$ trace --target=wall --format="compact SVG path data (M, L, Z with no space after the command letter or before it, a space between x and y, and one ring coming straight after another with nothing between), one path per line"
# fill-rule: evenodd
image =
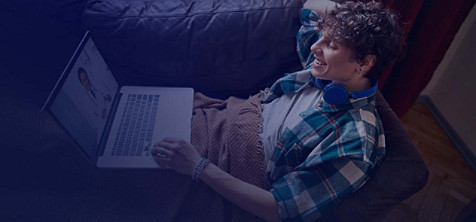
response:
M465 148L469 150L476 157L476 40L476 4L461 27L442 61L436 70L430 82L422 93L422 96L428 96L444 119L448 122L451 127L464 144Z

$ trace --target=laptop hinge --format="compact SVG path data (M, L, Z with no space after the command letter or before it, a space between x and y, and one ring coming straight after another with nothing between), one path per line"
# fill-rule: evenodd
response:
M120 100L123 94L120 91L120 89L118 89L116 96L112 104L111 110L109 114L104 128L96 155L96 157L103 156L110 133L110 131L112 127L113 120L115 119L116 114Z

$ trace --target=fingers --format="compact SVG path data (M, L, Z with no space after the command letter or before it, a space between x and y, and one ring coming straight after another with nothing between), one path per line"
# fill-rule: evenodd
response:
M152 147L157 148L163 148L167 150L172 150L176 148L175 144L173 143L171 143L167 142L161 141L157 143Z
M184 140L179 138L167 137L162 140L162 141L166 143L175 143L183 147L187 145L189 143Z
M174 153L172 151L162 147L154 146L151 151L152 155L156 155L160 156L171 157Z
M193 171L194 168L201 159L200 155L197 151L193 145L182 139L170 138L170 137L162 140L156 143L151 150L154 160L160 165L166 166L173 169L177 172L190 175Z
M172 143L181 141L182 139L175 138L171 137L167 137L162 140L165 142Z
M154 159L158 164L167 168L169 168L171 163L172 163L172 158L173 152L170 151L163 148L160 148L156 147L151 150L152 154L152 156Z
M177 141L179 141L179 139L172 138L168 137L154 145L151 151L154 158L155 159L159 162L171 162L175 155L174 151L177 151L180 147L180 146Z
M166 157L164 156L171 157L173 160L175 156L179 155L186 156L190 155L190 151L196 151L193 146L189 143L182 139L171 138L169 137L160 141L153 145L153 147L151 151L153 155L156 155L164 157Z
M157 143L154 146L162 147L169 150L176 150L184 148L187 148L191 146L192 145L182 139L172 138L168 137Z

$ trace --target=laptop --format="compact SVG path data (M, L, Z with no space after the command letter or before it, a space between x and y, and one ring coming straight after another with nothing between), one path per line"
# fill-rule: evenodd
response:
M190 142L193 99L193 88L165 87L130 86L121 86L109 69L91 37L87 31L49 96L42 109L47 110L72 139L90 163L99 168L166 168L158 165L151 155L151 150L154 144L166 137L180 138Z

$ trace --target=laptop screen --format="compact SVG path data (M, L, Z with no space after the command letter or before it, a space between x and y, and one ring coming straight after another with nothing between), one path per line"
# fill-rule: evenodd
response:
M86 34L84 38L54 89L47 102L50 112L81 148L86 155L90 158L95 156L101 137L106 126L106 121L110 113L115 96L119 86L117 82L103 59L91 38Z

